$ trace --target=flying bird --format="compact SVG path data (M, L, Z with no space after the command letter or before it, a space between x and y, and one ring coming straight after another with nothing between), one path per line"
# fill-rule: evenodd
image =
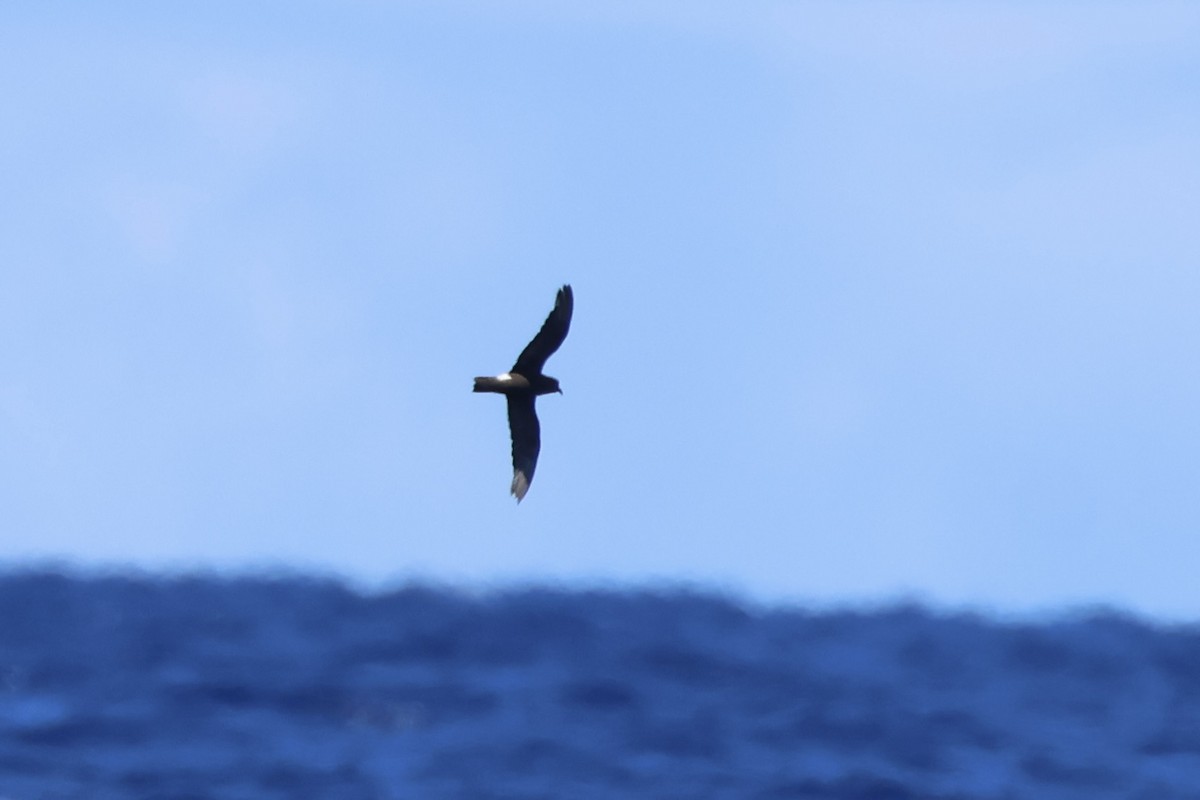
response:
M564 285L557 293L555 305L538 332L521 353L510 370L495 377L475 377L473 391L499 393L506 396L512 447L513 475L511 491L519 504L527 492L533 477L540 449L540 425L536 414L535 403L537 396L552 393L562 393L557 379L543 374L544 363L560 347L568 333L573 311L573 294L570 285Z

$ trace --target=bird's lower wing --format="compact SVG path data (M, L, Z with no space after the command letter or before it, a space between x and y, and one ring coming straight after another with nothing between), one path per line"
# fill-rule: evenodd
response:
M511 491L519 503L526 494L533 477L540 449L540 427L535 408L535 396L531 394L507 395L508 417L512 443L512 456L514 471Z

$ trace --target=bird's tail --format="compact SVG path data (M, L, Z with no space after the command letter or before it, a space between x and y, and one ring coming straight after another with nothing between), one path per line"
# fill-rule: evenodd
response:
M503 393L503 382L497 378L493 377L475 377L473 392L490 392Z

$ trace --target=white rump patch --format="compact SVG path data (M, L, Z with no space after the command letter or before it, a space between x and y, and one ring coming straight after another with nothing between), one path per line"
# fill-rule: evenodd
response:
M503 381L509 381L513 380L512 374L507 372L496 376L496 380Z

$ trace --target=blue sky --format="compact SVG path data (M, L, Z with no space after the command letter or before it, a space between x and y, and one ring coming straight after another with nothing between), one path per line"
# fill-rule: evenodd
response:
M1 193L0 280L0 559L11 565L52 558L93 566L239 568L287 565L377 582L415 576L477 586L531 579L569 583L693 581L769 600L856 604L901 596L1017 613L1103 603L1175 618L1200 614L1200 313L1200 8L1191 2L1087 3L394 3L38 4L6 9L0 31ZM536 482L519 508L507 494L511 470L502 400L470 393L471 377L505 370L544 319L562 282L577 292L573 333L549 367L566 392L539 402L544 444Z

